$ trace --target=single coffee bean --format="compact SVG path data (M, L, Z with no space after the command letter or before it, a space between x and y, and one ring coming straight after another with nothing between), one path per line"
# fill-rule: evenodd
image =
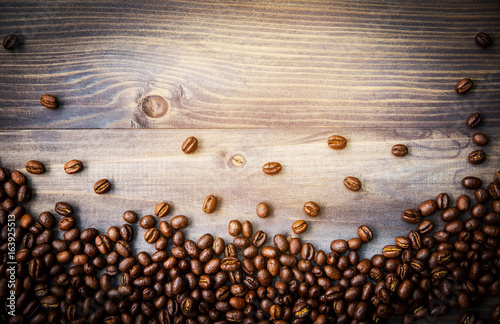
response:
M40 223L46 228L52 228L55 224L55 217L49 212L42 212L38 217Z
M265 218L269 216L269 211L270 213L269 206L264 202L262 202L258 204L256 210L257 215L261 218Z
M352 238L347 241L349 249L353 252L359 250L362 246L362 240L359 238Z
M441 210L448 208L450 204L450 198L448 194L446 193L441 193L436 197L436 201L438 209Z
M424 220L423 222L419 224L418 228L418 232L423 235L427 234L433 231L434 229L434 222L431 220Z
M469 210L471 205L471 201L469 197L466 195L462 195L457 198L457 207L460 212L464 212Z
M500 183L496 181L494 181L490 183L488 187L488 191L491 197L495 200L500 200Z
M182 215L178 215L178 216L173 217L171 221L171 227L176 230L185 228L188 224L188 219L186 216Z
M484 48L486 48L490 46L492 41L490 36L482 31L475 36L475 40L478 45Z
M212 195L208 195L205 199L203 205L202 204L202 209L206 214L214 212L217 206L217 197L216 197Z
M273 241L276 248L280 251L284 253L284 252L288 251L289 247L289 243L285 236L281 234L278 234L274 236Z
M479 178L471 176L469 176L462 179L462 186L467 189L476 189L482 186L482 182Z
M328 138L328 145L330 148L338 150L339 149L343 149L345 148L347 144L347 140L345 137L338 135L333 135Z
M486 159L486 155L484 151L480 150L476 150L476 151L471 152L468 157L468 161L472 164L479 164L483 163Z
M252 237L253 233L253 227L250 221L246 220L242 222L242 233L245 238L249 238Z
M155 208L155 214L156 216L161 218L166 216L170 210L170 206L168 203L164 202L161 202L157 204Z
M316 217L319 213L320 211L320 207L314 202L310 201L305 203L303 209L306 214L312 217Z
M149 229L156 226L156 220L154 216L150 215L146 215L142 217L139 223L142 228L145 229Z
M97 229L93 228L87 228L82 231L80 235L80 239L85 242L89 242L94 241L97 236L98 234L99 236L99 232Z
M278 162L269 162L265 164L264 165L262 168L264 173L268 175L274 175L279 173L282 169L282 165Z
M11 181L8 181L4 183L4 191L9 197L14 198L16 197L18 193L19 187L15 182Z
M156 242L160 237L160 232L156 227L152 227L147 230L144 236L144 239L147 243L152 244Z
M187 137L183 143L181 148L184 153L188 154L192 153L197 149L198 145L198 141L196 137L192 136L188 137Z
M21 186L27 184L27 179L25 175L21 172L17 170L13 170L10 175L12 181L18 185Z
M19 43L19 38L17 35L13 34L9 34L5 36L3 40L3 47L7 50L13 50Z
M430 199L421 203L419 206L420 213L422 217L426 217L431 215L437 210L438 206L436 202L434 200Z
M471 114L467 119L466 122L467 125L472 128L476 127L480 122L481 120L481 114L476 112L476 113Z
M67 203L63 202L57 202L55 206L55 210L59 215L64 216L70 216L73 214L73 210L71 205Z
M482 133L477 133L473 135L473 140L477 145L482 146L486 146L489 142L489 137L486 135Z
M60 219L60 220L58 223L59 230L63 231L67 231L75 227L75 221L73 217L68 216Z
M352 191L357 191L361 190L362 185L361 181L358 178L350 176L348 177L346 177L343 182L346 188L347 188Z
M58 107L59 105L58 99L54 96L49 94L43 94L40 99L40 103L45 107L50 109L54 109Z
M100 179L102 180L98 180L94 185L94 189L95 193L99 194L103 194L107 192L111 189L111 183L106 179Z
M260 230L254 234L254 235L252 239L252 244L257 247L259 248L263 246L265 243L267 239L267 234Z
M421 214L420 210L408 209L406 209L402 214L402 219L407 222L413 224L415 224L419 222L421 218Z
M301 234L307 230L308 226L307 222L303 220L298 220L292 224L292 229L295 234Z
M394 156L401 157L403 157L407 155L408 153L408 148L406 145L402 144L397 144L392 147L391 152Z
M43 163L35 160L31 160L27 162L25 166L26 171L32 174L41 174L45 172L45 167Z
M361 225L358 229L358 235L361 240L366 243L371 241L373 238L373 234L369 227L365 225Z
M488 201L490 197L488 191L482 188L478 188L477 190L476 188L475 194L476 198L479 203L484 203Z
M469 78L465 78L458 81L458 82L455 88L456 92L460 94L463 94L467 92L472 88L473 84L472 80Z
M64 169L67 174L72 174L80 172L83 168L83 165L81 161L77 160L74 159L69 161L64 165Z
M402 252L402 248L396 245L388 245L383 248L382 255L387 258L396 258L400 256Z
M330 245L331 250L339 254L343 254L347 251L348 247L348 242L342 239L338 239L331 242L331 247Z
M231 236L235 237L241 234L242 230L242 225L240 221L236 220L231 220L229 223L228 228L228 232Z
M107 234L107 235L111 240L112 241L116 243L120 238L120 234L119 230L116 226L112 226L108 229Z
M133 223L137 222L138 218L138 215L134 212L129 210L129 211L124 212L123 217L124 220L129 223Z

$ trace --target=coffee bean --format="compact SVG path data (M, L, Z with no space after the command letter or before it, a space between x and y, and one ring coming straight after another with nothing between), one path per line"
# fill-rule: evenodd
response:
M160 232L157 228L153 227L149 229L148 229L144 235L144 239L147 243L152 244L154 244L160 237Z
M280 173L282 169L282 165L278 162L269 162L265 164L264 165L262 168L264 173L268 175L274 175Z
M67 203L63 202L58 202L57 204L56 202L55 209L56 213L57 213L62 216L70 216L73 214L73 210L71 205Z
M170 206L168 203L164 202L161 202L157 204L155 208L155 215L160 218L165 217L168 213L170 210Z
M17 170L13 170L10 175L12 181L16 184L20 186L27 184L27 179L25 175L21 172Z
M312 217L316 217L319 213L320 211L320 207L314 202L310 201L305 203L303 209L306 214Z
M469 210L470 208L471 202L470 198L466 195L462 195L457 198L457 207L459 211L464 212Z
M343 149L345 148L347 144L347 140L345 137L338 135L333 135L328 138L328 146L333 149L340 150L338 149Z
M490 183L488 187L488 191L491 197L495 200L500 200L500 183L496 181L494 181Z
M477 112L472 114L467 118L466 123L467 125L472 128L476 127L480 122L481 120L481 114Z
M468 161L472 164L479 164L483 163L486 159L486 155L484 151L480 150L476 150L476 151L471 152L468 157Z
M52 228L55 224L55 220L54 215L49 212L42 212L38 217L40 223L46 228Z
M38 161L32 160L31 160L27 162L25 167L26 171L32 174L41 174L45 172L45 168L44 164Z
M396 245L389 245L384 247L382 253L384 257L389 258L396 258L400 256L402 252L402 248Z
M216 197L212 195L208 195L205 199L203 205L202 204L202 209L206 214L214 212L217 206L217 197Z
M482 186L482 182L479 178L471 176L469 176L462 179L462 186L467 189L476 189Z
M402 219L407 222L413 224L415 224L419 222L421 218L421 215L420 210L408 209L406 209L402 214Z
M192 153L197 149L198 145L198 141L196 137L192 136L188 137L187 137L183 143L181 148L184 153L188 154Z
M408 148L406 145L402 144L397 144L392 147L391 152L394 156L401 157L403 157L407 155L408 153Z
M176 230L185 228L188 224L188 219L186 216L182 215L178 215L178 216L173 217L171 221L171 227Z
M463 78L465 79L461 79L457 84L455 88L456 92L460 94L463 94L467 92L472 88L473 84L472 80L469 78Z
M362 185L361 181L358 178L350 176L348 177L346 177L343 182L346 188L347 188L352 191L357 191L361 190Z
M265 243L267 239L267 234L260 230L254 234L254 235L252 239L252 244L258 248L262 247Z
M139 223L142 228L145 229L149 229L156 226L156 220L154 216L150 215L146 215L142 217Z
M256 213L260 218L264 218L268 217L269 213L269 209L268 205L264 202L262 202L257 205Z
M484 48L486 48L490 46L492 41L490 36L482 31L475 36L475 40L478 45Z
M434 229L434 222L431 220L424 220L423 222L419 224L418 228L418 232L423 235L427 234L433 231Z
M331 250L340 254L343 254L347 251L348 247L348 242L342 239L338 239L331 242Z
M74 159L69 161L64 165L64 169L67 174L72 174L80 172L83 168L83 165L81 161L77 160Z
M442 211L441 216L444 221L449 222L456 220L460 215L460 212L458 208L456 207L450 207Z
M358 229L358 235L360 239L364 242L370 242L373 238L373 234L369 227L365 225L361 225Z
M298 220L292 224L292 229L295 234L301 234L307 230L308 226L307 222L303 220Z
M100 179L102 180L98 180L94 185L94 189L95 193L99 194L103 194L111 190L111 183L106 179Z
M124 212L123 217L124 220L129 223L133 223L137 222L138 218L137 214L134 212L129 210L129 211Z
M3 47L7 50L13 50L19 43L19 38L17 35L13 34L9 34L5 36L3 40Z
M111 241L116 242L120 239L120 234L119 230L116 226L112 226L108 229L107 234L108 238L109 237Z
M422 217L426 217L431 215L437 210L438 206L436 202L434 200L430 199L421 203L419 206L420 213Z
M446 193L441 193L436 197L436 201L438 209L441 210L448 208L450 204L450 198L448 194Z
M242 231L242 226L240 221L236 220L232 220L229 222L228 229L228 233L232 236L234 237L240 235Z
M489 137L486 135L482 133L475 133L473 137L473 140L477 145L482 146L486 146L489 142Z
M58 107L59 105L58 99L54 96L49 94L43 94L40 99L40 103L45 107L50 109L54 109Z
M87 228L82 231L80 235L80 239L85 242L89 242L94 241L97 236L98 234L99 236L99 232L97 229L93 228Z

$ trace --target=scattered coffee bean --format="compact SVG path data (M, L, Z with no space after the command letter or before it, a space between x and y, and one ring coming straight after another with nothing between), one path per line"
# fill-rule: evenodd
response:
M440 193L436 198L436 202L439 210L442 210L448 208L450 204L450 196L446 193Z
M64 169L67 174L72 174L80 172L83 168L83 165L81 161L77 160L74 159L69 161L64 165Z
M408 148L406 145L402 144L397 144L392 147L391 153L395 156L399 157L403 157L407 155L408 153Z
M466 123L467 125L472 128L476 127L480 122L481 120L481 114L477 112L472 114L467 118Z
M456 86L455 89L457 93L462 94L467 93L472 88L473 84L472 80L469 78L464 78L459 81Z
M469 176L462 179L462 186L467 189L476 189L482 186L482 182L479 178L471 176Z
M173 217L171 221L171 227L176 230L185 228L188 224L188 219L186 216L182 215L178 215L174 217Z
M475 36L475 40L478 45L484 48L486 48L490 46L492 41L490 36L482 31Z
M111 190L111 183L106 179L100 179L102 180L98 180L94 185L94 189L95 193L99 194L103 194Z
M292 224L292 229L295 234L301 234L307 230L308 226L307 222L303 220L298 220Z
M312 217L317 217L320 211L320 207L314 202L310 201L305 203L303 209L306 214Z
M241 234L242 230L242 223L237 220L231 220L229 223L228 228L228 232L231 236L235 237Z
M191 136L187 138L186 139L183 143L181 148L184 153L188 154L192 153L197 149L198 145L198 141L196 137L192 136Z
M59 105L58 99L54 96L49 94L43 94L40 99L40 103L45 107L50 109L54 109L58 107Z
M476 151L471 152L468 157L468 161L472 164L479 164L483 163L486 159L486 155L484 151L480 150L476 150Z
M281 172L282 168L281 164L278 162L269 162L265 164L264 165L262 168L264 173L268 175L273 175L277 174Z
M205 199L203 205L202 204L202 209L206 214L214 212L217 206L217 197L216 197L212 195L208 195Z
M73 213L73 209L71 205L65 202L58 202L57 204L56 202L55 209L56 213L62 216L71 216Z
M142 217L139 223L142 228L145 229L149 229L156 226L156 220L154 216L150 215L146 215Z
M328 146L333 149L339 150L340 149L344 149L347 145L347 140L345 137L338 135L333 135L328 138Z
M257 215L261 218L265 218L269 216L269 214L270 210L268 205L264 202L262 202L258 204L256 210Z
M413 224L420 222L421 216L420 210L408 209L406 209L402 214L402 219L406 222Z
M164 202L161 202L157 204L155 208L155 215L160 218L164 217L168 214L170 210L170 206L168 203Z
M32 160L31 160L27 162L25 167L27 172L31 173L32 174L41 174L45 172L45 168L44 164L38 161Z
M486 146L489 142L489 137L483 133L475 133L473 137L473 140L477 145L482 146Z
M19 38L17 35L13 34L9 34L5 36L3 40L3 47L7 50L13 50L19 43Z
M366 243L371 241L373 238L373 234L371 230L368 226L364 225L361 225L358 229L358 235L361 240Z
M131 211L126 211L125 213L124 211L123 218L124 220L129 223L133 223L137 222L138 218L138 216L135 212Z
M343 182L346 188L347 188L352 191L357 191L361 190L362 185L361 181L358 178L350 176L348 177L346 177Z

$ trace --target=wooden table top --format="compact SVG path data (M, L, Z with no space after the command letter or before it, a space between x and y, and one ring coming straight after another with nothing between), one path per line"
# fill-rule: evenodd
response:
M471 174L490 182L500 165L500 2L496 0L346 1L99 1L5 1L0 6L0 35L18 34L22 44L13 51L0 50L0 166L23 171L28 159L43 161L48 172L29 177L36 196L28 206L33 215L52 208L57 201L67 201L76 208L77 222L82 227L94 226L102 231L123 223L122 212L131 209L141 215L152 214L157 203L164 200L173 206L170 216L184 214L190 219L187 235L195 239L208 231L230 241L226 228L231 219L250 220L256 229L292 236L291 223L302 218L309 222L309 230L299 237L327 251L332 239L356 237L358 225L368 224L376 237L360 251L367 258L414 227L401 220L401 212L446 191L454 200L462 193L474 195L460 186L461 178ZM467 155L478 148L471 136L480 130L491 138L485 149L487 161L479 166L467 163ZM200 209L206 195L215 194L220 200L217 212L207 215ZM349 140L347 148L338 152L328 147L327 138L335 133ZM200 140L198 151L188 156L179 149L187 136L195 136ZM70 159L81 159L85 167L82 173L67 176L62 167ZM110 193L98 196L91 190L95 180L109 178L113 187ZM364 183L361 192L350 192L341 184L345 176L356 176ZM473 79L474 88L463 96L454 92L457 81L466 77ZM321 206L321 215L308 219L301 207L311 199ZM48 109L39 104L41 94L53 94L60 100L60 108ZM277 161L283 165L282 173L270 177L262 173L263 163ZM273 212L267 220L258 218L254 209L261 200L269 203ZM492 35L494 44L484 50L473 41L479 31ZM410 154L402 159L390 155L392 145L401 143L409 146ZM465 125L466 117L479 111L484 119L474 130ZM473 308L486 315L498 297ZM454 311L439 321L454 324L460 311ZM154 249L144 242L136 242L135 251ZM438 212L431 219L442 226ZM138 238L145 232L136 226Z

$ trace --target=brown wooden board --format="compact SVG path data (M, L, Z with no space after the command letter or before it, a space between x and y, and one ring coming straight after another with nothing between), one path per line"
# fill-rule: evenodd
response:
M98 3L79 1L2 1L0 35L15 33L21 35L23 46L12 52L0 51L0 116L0 128L230 128L330 126L359 127L455 127L473 110L491 113L487 126L497 125L500 121L500 47L497 41L487 50L475 45L474 36L482 30L500 39L500 3L495 0L469 1L250 1L149 1L145 3L106 0ZM149 95L160 95L168 101L168 112L162 118L148 118L140 109L142 100ZM43 93L52 93L60 99L62 108L50 112L38 104ZM458 96L454 91L455 83L466 76L474 80L474 90L466 96Z
M25 173L24 164L33 158L44 163L47 170L43 175L29 175L29 181L34 190L33 201L27 205L34 216L43 211L53 211L56 201L66 201L75 207L77 224L80 228L94 227L104 233L111 225L119 226L124 223L122 215L126 210L134 210L140 215L153 214L157 202L166 201L173 207L166 220L181 214L189 218L187 237L195 241L205 233L212 233L228 242L232 240L227 231L229 220L251 220L255 230L263 230L269 235L268 244L272 244L272 237L279 233L292 237L291 225L295 220L305 219L310 227L300 238L328 252L331 240L339 238L348 239L357 236L357 227L365 223L373 230L376 238L361 249L361 256L369 257L380 252L384 245L393 243L396 236L403 235L417 226L404 223L400 213L407 208L417 208L421 201L435 198L440 192L448 192L453 201L463 192L473 197L473 191L461 188L460 181L464 176L475 175L490 183L500 163L500 131L497 127L487 130L492 142L484 149L489 156L483 165L472 165L466 161L468 153L478 148L470 139L475 131L462 124L462 127L433 130L369 128L358 130L347 128L320 128L234 130L17 130L0 132L0 164L10 169L17 169ZM348 138L348 146L343 150L332 150L327 144L328 137L334 133ZM217 210L211 214L204 214L201 207L205 197L211 193L219 198ZM196 153L186 155L180 149L185 138L194 135L200 140ZM64 172L63 165L71 159L80 159L85 167L81 173L69 175ZM363 190L351 193L341 182L347 176L356 176L363 182ZM136 224L135 252L155 250L143 241L145 231ZM93 184L102 177L112 182L112 190L103 195L93 193ZM306 201L315 201L321 208L321 214L314 219L305 215L302 208ZM269 161L279 161L283 167L282 172L273 176L265 175L261 167ZM255 214L256 204L267 201L272 210L270 218L262 219ZM411 153L400 159L390 153L392 145L406 143ZM484 312L498 299L492 298L477 307ZM441 321L455 323L457 311ZM441 217L437 213L429 218L442 225ZM465 220L469 215L465 214L460 217Z

